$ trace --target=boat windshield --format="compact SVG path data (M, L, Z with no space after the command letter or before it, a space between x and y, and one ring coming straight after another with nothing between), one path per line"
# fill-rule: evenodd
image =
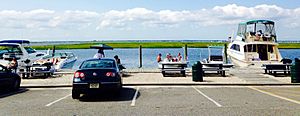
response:
M275 32L275 28L274 24L268 23L262 23L258 22L258 23L249 24L248 23L246 32L249 32L255 34L259 34L269 36L273 36L271 35L275 36L276 35Z
M36 53L36 51L32 48L28 46L23 48L25 48L25 50L29 53L27 54Z
M55 54L51 54L43 57L43 59L56 58L71 58L76 56L72 53L53 53Z
M209 53L209 55L214 55L215 56L224 54L223 53L224 47L222 46L210 46L208 47Z
M18 47L20 46L14 45L1 45L0 48L0 58L2 59L4 54L8 54L6 53L13 54L22 54L22 52L20 48Z
M274 22L265 20L256 20L254 21L250 21L242 23L240 23L238 28L237 35L242 38L242 41L261 41L276 42L276 34L275 29Z

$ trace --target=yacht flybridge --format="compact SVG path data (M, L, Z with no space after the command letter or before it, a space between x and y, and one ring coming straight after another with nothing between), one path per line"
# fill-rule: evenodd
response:
M280 53L278 49L278 45L275 30L275 24L273 21L267 20L253 20L245 22L239 23L238 28L236 39L230 40L227 51L232 63L233 63L237 66L245 67L246 66L251 66L260 67L264 64L271 64L280 63L280 62L282 58Z

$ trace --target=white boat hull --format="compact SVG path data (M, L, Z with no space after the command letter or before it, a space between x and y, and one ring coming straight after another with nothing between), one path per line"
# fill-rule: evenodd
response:
M255 67L261 67L265 64L282 64L281 62L277 61L247 61L238 59L229 55L229 57L231 61L235 66L242 67L250 67L248 66Z
M67 65L71 63L73 63L78 59L66 59L62 60L58 63L55 65L54 65L56 70L60 70L61 69Z

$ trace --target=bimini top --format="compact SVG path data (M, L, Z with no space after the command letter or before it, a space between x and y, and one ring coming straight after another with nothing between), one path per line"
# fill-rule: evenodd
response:
M0 43L0 46L10 46L15 47L19 46L19 44L11 43Z
M24 44L28 44L31 42L28 40L4 40L0 41L0 43L13 43Z
M251 20L246 22L242 22L239 24L245 24L243 25L247 24L245 25L258 23L269 24L274 24L274 22L269 20Z

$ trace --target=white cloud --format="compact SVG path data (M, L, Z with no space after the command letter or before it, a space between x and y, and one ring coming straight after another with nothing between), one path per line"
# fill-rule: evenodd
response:
M264 4L255 6L253 7L239 6L235 4L230 4L225 6L216 6L210 9L204 9L192 11L177 11L167 10L155 11L143 8L138 8L128 9L123 11L119 11L113 10L102 14L98 28L122 28L125 26L131 26L127 24L134 22L138 24L146 25L151 27L156 26L188 24L194 25L195 24L202 26L221 25L236 24L242 21L256 19L267 19L284 22L287 22L292 25L286 25L295 27L300 25L300 8L296 9L285 9L275 5L268 5Z
M290 9L283 8L279 6L263 4L251 7L241 6L233 4L222 6L216 6L210 9L188 10L174 11L176 10L161 10L157 11L144 8L135 8L124 10L113 10L101 13L92 11L69 10L65 11L58 11L43 9L39 9L27 11L4 10L0 11L0 28L5 29L5 28L18 29L81 29L85 28L96 29L102 29L115 28L124 30L128 30L146 27L157 28L164 27L168 28L192 25L193 27L197 26L201 27L206 26L235 25L242 21L256 19L267 19L274 20L285 26L295 28L300 26L300 8Z
M99 18L99 14L95 12L85 11L71 11L57 12L52 10L38 9L37 10L25 11L27 12L20 11L8 10L0 11L0 23L1 27L0 28L6 28L21 29L25 28L36 29L57 28L74 28L76 29L88 26L92 23L96 24L98 22ZM96 27L95 25L94 28Z
M50 20L49 24L51 27L55 27L72 28L77 28L77 29L86 27L92 25L90 24L94 24L96 25L99 19L99 14L95 12L85 11L72 11L68 10L61 14L59 14L56 16L51 20ZM96 27L95 25L94 28Z

